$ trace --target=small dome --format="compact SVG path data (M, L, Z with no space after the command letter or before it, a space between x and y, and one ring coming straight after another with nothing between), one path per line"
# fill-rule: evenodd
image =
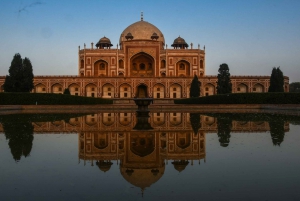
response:
M101 46L105 47L109 47L113 46L111 43L110 39L104 36L104 37L100 39L96 45L96 47L100 47Z
M185 169L189 162L187 161L182 160L178 161L175 161L171 163L173 164L175 169L179 172L183 171Z
M99 168L101 171L106 172L109 170L110 170L111 166L113 163L109 161L108 162L106 161L97 161L96 164Z
M183 47L181 46L185 47L188 47L188 45L185 41L184 39L179 36L180 37L176 38L171 46L174 47Z

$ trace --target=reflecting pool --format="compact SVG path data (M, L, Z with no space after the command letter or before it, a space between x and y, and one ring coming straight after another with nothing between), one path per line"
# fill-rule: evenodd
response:
M14 114L0 115L0 178L1 200L162 200L300 200L300 133L300 117L281 114L243 113L244 114L152 112L148 115L139 117L134 112L114 113L104 112L95 114Z

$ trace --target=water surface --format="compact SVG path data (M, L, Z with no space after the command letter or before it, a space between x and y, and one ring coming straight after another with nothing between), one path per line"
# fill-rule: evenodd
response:
M295 116L265 114L210 114L188 113L151 113L149 118L137 118L135 113L101 113L97 114L76 114L60 115L56 114L20 115L0 115L0 179L1 196L3 200L152 200L267 200L300 200L300 194L298 190L300 186L300 152L299 117Z

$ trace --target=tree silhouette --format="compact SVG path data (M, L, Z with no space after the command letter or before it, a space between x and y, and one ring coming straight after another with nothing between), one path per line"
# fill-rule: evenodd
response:
M34 137L33 136L33 132L34 128L31 122L22 122L16 121L18 122L7 121L3 120L5 121L2 121L3 129L7 140L9 140L8 144L10 148L13 157L15 161L19 161L20 160L22 155L26 157L29 156L30 153L32 149L33 141Z
M66 95L71 95L69 88L65 88L64 92L62 93Z
M34 87L33 82L34 75L33 74L32 64L28 58L22 59L20 54L16 53L18 54L15 54L10 66L9 71L9 75L6 76L4 84L4 91L7 92L30 92L33 88Z
M219 138L220 146L225 147L227 147L229 144L231 135L230 134L232 126L232 119L224 118L219 118L221 117L217 118L217 124L218 132L217 134Z
M274 121L269 121L270 132L273 144L273 145L278 146L283 142L285 133L284 128L284 120L278 120Z
M224 63L220 65L218 72L219 72L218 76L217 87L217 94L224 94L231 93L232 91L232 85L230 77L229 68L227 64L225 63Z
M198 79L197 75L195 75L192 81L190 89L190 97L199 97L200 95L200 88L201 84L199 80Z
M271 74L270 81L270 85L268 91L269 92L284 92L284 86L283 88L284 82L284 78L283 73L280 69L280 67L274 67Z
M201 128L200 117L200 113L190 113L190 120L192 128L194 132L194 134L197 134L199 129Z

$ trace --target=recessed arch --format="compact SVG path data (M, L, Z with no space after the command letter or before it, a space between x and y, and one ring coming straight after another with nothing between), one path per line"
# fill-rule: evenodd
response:
M204 87L204 94L203 92L204 96L214 95L215 93L215 86L213 84L209 83L207 84L205 84Z
M80 88L79 84L75 83L71 83L73 84L70 84L68 88L69 88L70 94L73 95L79 96L80 94Z
M119 89L120 93L120 98L131 98L132 91L132 87L128 84L126 83L122 84L121 84Z
M176 76L181 76L183 77L190 76L190 63L188 61L184 60L181 60L177 62L176 65Z
M98 89L96 85L92 83L90 83L86 85L85 88L85 95L88 97L97 97L97 91Z
M110 126L114 124L115 120L115 114L113 113L102 113L102 123L107 126Z
M149 77L154 75L155 63L155 62L154 58L150 55L144 52L139 52L130 58L130 74L131 76L140 77Z
M164 60L161 60L161 67L162 69L166 68L166 60L162 59Z
M101 59L101 60L96 61L94 64L94 76L98 77L107 76L108 76L108 62L104 60Z
M257 84L253 85L252 92L259 93L265 92L264 91L264 87L262 84L258 83L255 83Z
M155 135L152 133L140 133L138 134L131 134L130 137L130 150L135 154L141 157L144 157L152 153L155 149Z
M98 148L99 149L106 149L104 148L108 147L108 139L109 135L108 137L109 134L105 133L95 133L94 136L94 147Z
M120 59L119 62L119 68L123 69L124 67L124 63L123 59Z
M176 145L182 149L184 149L190 146L191 144L191 134L189 133L177 133L176 138Z
M176 126L180 125L182 122L182 115L181 113L177 113L173 112L175 113L170 113L169 116L170 123L171 125Z
M164 85L159 83L160 84L155 84L153 88L153 98L159 98L157 99L161 98L164 98L165 96L165 87Z
M57 94L62 94L64 92L63 85L59 83L56 83L52 85L51 88L51 92Z
M123 113L119 113L119 123L123 126L127 126L131 124L132 115L133 114L129 112L125 112Z
M236 93L247 93L248 91L248 86L246 84L242 83L241 83L237 85Z
M145 98L149 97L148 92L148 86L144 84L139 84L137 87L136 93L136 97L139 98Z
M171 85L169 90L170 92L170 98L181 98L182 90L182 89L181 85L174 83L176 84L173 84Z
M107 83L103 85L102 90L103 94L102 95L103 98L114 98L114 92L115 90L113 85L109 83Z
M40 83L36 85L35 85L34 89L35 93L46 93L47 92L46 89L46 85L45 85L41 83Z

